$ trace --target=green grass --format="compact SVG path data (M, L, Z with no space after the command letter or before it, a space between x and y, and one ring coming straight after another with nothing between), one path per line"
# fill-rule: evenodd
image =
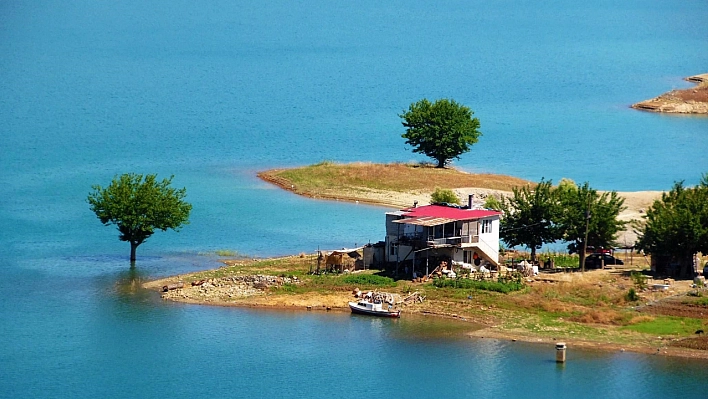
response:
M355 275L348 275L342 279L343 282L349 284L365 286L373 286L392 287L396 286L396 282L392 278L386 277L370 274L357 274Z
M482 281L466 279L436 279L433 283L434 286L440 288L446 288L469 289L489 291L504 293L507 293L520 290L524 288L524 284L517 281L502 282L496 281Z
M623 329L654 335L687 335L692 334L697 330L703 328L703 321L699 319L681 317L663 316L659 316L651 320L643 321L638 323L623 327Z
M234 257L238 255L237 251L229 250L216 250L215 253L217 256L226 257Z

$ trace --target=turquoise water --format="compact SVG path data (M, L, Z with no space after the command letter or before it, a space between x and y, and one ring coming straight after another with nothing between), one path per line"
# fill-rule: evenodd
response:
M695 183L708 168L708 118L653 115L628 109L629 104L688 84L680 78L705 71L708 64L708 5L704 2L535 2L405 2L309 3L209 1L199 5L185 1L110 2L104 1L0 1L0 285L0 397L224 397L322 397L364 395L401 397L543 397L702 397L706 363L624 353L597 353L572 350L565 368L556 367L548 348L491 340L410 338L401 324L335 314L264 312L163 303L158 295L137 289L131 282L218 266L218 259L208 253L225 248L255 257L289 254L379 241L383 234L383 207L301 199L257 180L254 173L263 169L322 161L423 161L404 146L398 113L419 98L450 97L470 106L481 120L484 137L454 165L466 170L505 173L532 179L568 177L606 190L668 189L675 179ZM194 209L190 224L179 233L159 233L138 249L138 272L128 272L128 249L112 228L102 227L84 202L90 187L123 172L174 174L176 186L185 186Z

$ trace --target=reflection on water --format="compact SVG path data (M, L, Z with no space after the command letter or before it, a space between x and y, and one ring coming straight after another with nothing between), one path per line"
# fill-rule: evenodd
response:
M466 338L468 333L481 329L484 327L475 323L452 319L432 316L409 314L404 314L398 319L394 320L390 327L390 334L393 338L400 339L413 339L418 340L441 339L461 339Z

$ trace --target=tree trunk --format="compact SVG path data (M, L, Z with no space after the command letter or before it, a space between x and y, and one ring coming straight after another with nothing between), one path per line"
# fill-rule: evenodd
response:
M533 264L536 260L536 247L531 246L531 251L530 258L531 256L531 261Z
M584 270L585 272L585 252L584 248L582 248L578 251L579 257L579 266L583 272Z
M435 167L438 168L444 168L445 166L445 159L437 159L438 163L439 164Z
M131 251L130 256L131 267L133 267L135 263L136 259L136 250L139 244L136 243L131 241L130 243L131 247Z

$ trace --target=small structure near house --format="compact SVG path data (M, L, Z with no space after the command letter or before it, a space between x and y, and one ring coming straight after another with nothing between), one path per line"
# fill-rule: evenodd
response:
M342 272L346 270L351 271L364 268L363 255L360 253L364 247L359 247L350 249L344 248L337 250L326 251L321 249L318 253L318 264L316 273L320 273L323 265L326 271Z
M463 268L478 270L482 267L491 270L499 268L498 254L499 250L499 220L501 213L493 210L473 209L440 205L428 205L404 209L399 211L386 213L385 262L390 265L395 265L397 273L401 268L414 277L427 274L443 262L462 266Z
M655 278L670 277L676 279L692 279L695 277L697 270L697 266L695 260L695 256L686 256L682 258L678 258L670 255L654 254L652 252L651 261L651 271Z

